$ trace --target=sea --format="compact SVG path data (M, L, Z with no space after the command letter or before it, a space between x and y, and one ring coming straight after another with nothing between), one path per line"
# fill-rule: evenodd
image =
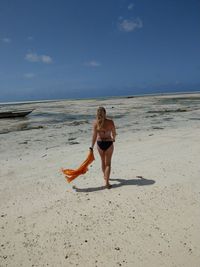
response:
M95 119L97 106L102 106L106 107L108 115L115 120L119 128L123 129L129 126L132 131L151 130L161 130L167 127L175 127L176 123L181 121L181 117L184 123L185 118L189 121L194 121L199 122L200 98L200 93L196 92L194 94L190 93L176 94L149 95L135 96L107 97L103 98L85 99L52 100L4 103L0 103L0 112L6 111L31 110L33 111L25 117L8 119L4 118L0 119L0 134L7 134L13 132L26 131L36 129L43 130L50 128L75 127L90 124Z

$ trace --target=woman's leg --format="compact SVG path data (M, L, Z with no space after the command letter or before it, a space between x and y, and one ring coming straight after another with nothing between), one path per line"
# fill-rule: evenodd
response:
M104 177L105 180L105 151L101 150L97 145L97 148L101 158L101 164L102 170Z
M107 187L108 186L110 186L109 183L110 174L111 170L111 160L114 148L114 147L112 144L105 152L105 170L104 175Z

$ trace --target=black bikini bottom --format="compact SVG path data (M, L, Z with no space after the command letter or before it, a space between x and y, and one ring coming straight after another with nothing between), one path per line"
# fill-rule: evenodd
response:
M97 144L101 150L106 151L113 143L113 141L97 141Z

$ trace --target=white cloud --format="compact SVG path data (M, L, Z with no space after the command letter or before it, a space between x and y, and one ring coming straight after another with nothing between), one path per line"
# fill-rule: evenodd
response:
M91 67L98 67L102 65L98 62L93 60L92 61L86 62L84 65Z
M40 57L42 62L45 63L50 64L48 63L52 63L52 58L50 56L46 55L41 55Z
M24 76L25 78L30 79L36 76L35 75L34 73L25 73Z
M5 43L11 43L11 39L6 37L5 37L1 39L3 40L2 41Z
M48 64L52 63L53 61L51 57L47 55L39 55L36 53L28 53L27 55L26 53L25 59L30 62L40 62Z
M128 10L132 10L134 6L133 2L132 4L131 2L128 6Z
M34 38L32 36L28 36L27 39L29 41L33 41Z
M29 53L27 54L26 54L25 58L27 61L34 62L39 62L40 61L40 57L35 53Z
M120 21L118 25L120 31L131 32L135 30L143 27L143 23L141 19L139 18L135 18L137 19L125 19Z

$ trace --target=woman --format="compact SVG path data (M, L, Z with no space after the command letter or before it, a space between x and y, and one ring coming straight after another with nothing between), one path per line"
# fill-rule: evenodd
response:
M106 188L110 189L112 187L109 183L110 174L111 170L111 160L114 148L113 143L114 141L115 143L116 132L114 122L106 117L106 111L104 107L99 107L97 110L97 114L96 119L93 125L93 131L92 144L90 148L91 149L93 150L93 148L97 140L97 148L101 158L102 169L105 181Z

